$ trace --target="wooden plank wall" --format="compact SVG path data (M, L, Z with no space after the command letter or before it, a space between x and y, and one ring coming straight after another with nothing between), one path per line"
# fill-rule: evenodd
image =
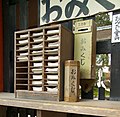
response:
M38 5L39 0L4 0L0 0L0 29L1 33L2 31L2 27L1 29L2 23L1 19L2 14L1 13L3 13L3 41L1 41L2 39L2 34L0 36L0 61L2 61L2 57L3 55L4 62L1 62L0 65L0 77L2 80L2 74L4 79L4 80L2 84L4 84L4 88L3 88L5 92L14 92L14 57L14 31L28 28L35 27L39 26L39 19L38 17L39 15L38 8L39 10ZM2 85L0 85L1 88L0 89L2 88ZM0 80L1 83L3 81L1 80ZM3 9L1 9L2 8L3 6ZM38 15L35 14L37 14L38 12ZM4 53L4 55L2 54ZM34 6L36 7L33 7ZM3 53L2 52L3 50Z
M39 0L18 0L18 2L16 4L16 30L20 30L25 29L32 28L40 26L39 15L40 15L39 12L40 14L39 7Z
M37 27L40 25L39 16L39 12L41 12L37 9L39 9L39 0L29 0L28 7L28 28L32 28Z
M38 112L37 110L37 117L67 117L67 113L62 113L56 112L44 111L39 110Z

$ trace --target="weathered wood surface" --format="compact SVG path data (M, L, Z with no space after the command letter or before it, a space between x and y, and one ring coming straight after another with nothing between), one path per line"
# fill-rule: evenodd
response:
M79 101L79 97L80 91L79 93L80 89L79 91L80 77L80 63L79 61L69 60L67 61L65 61L65 73L64 88L64 101L69 102L75 102Z
M0 105L5 106L9 106L25 108L41 110L46 111L51 111L58 112L69 113L82 114L89 115L100 116L115 117L119 117L120 115L120 102L118 101L105 101L89 100L82 100L79 102L70 103L66 102L49 101L37 100L23 99L19 99L14 97L14 94L6 93L0 93Z
M16 97L25 99L29 99L40 100L46 100L53 101L57 101L58 96L56 95L58 94L53 93L53 94L48 92L44 92L32 91L22 91L18 90L16 94Z

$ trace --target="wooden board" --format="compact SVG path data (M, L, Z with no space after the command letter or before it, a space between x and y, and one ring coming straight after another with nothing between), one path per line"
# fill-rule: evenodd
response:
M58 95L56 94L54 94L46 92L42 92L30 91L26 91L20 90L22 91L18 90L20 91L17 90L16 95L17 98L28 99L41 100L45 100L54 101L58 101Z
M37 117L67 117L67 114L66 113L54 112L46 111L42 111L38 110L37 113Z
M70 102L72 103L64 102L48 101L38 100L22 99L16 98L15 99L14 94L6 93L0 93L0 105L3 106L9 106L25 108L41 110L46 111L50 111L66 113L70 113L79 114L88 115L99 116L115 117L119 117L120 115L120 102L118 101L106 101L90 100L80 100L80 102Z

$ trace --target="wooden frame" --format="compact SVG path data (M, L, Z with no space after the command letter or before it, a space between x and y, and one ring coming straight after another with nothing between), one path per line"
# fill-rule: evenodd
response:
M15 66L14 64L15 72L14 76L15 78L15 87L16 97L40 99L53 100L63 100L64 96L63 94L64 90L64 64L65 60L73 59L73 34L69 30L65 28L61 25L53 25L51 26L46 26L38 28L15 32L15 61ZM54 90L52 89L57 90L55 93L50 91Z

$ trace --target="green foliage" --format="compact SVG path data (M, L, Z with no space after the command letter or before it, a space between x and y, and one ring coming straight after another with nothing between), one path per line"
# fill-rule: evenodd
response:
M93 90L94 92L94 96L95 98L98 97L98 88L96 87L95 86ZM110 97L110 92L105 90L105 97Z
M98 88L96 87L94 87L93 92L94 92L94 96L95 98L98 97Z
M108 14L109 13L105 13L101 14L96 15L95 19L96 17L96 22L98 27L102 26L111 25L112 21L111 23L110 18Z
M98 64L102 64L102 66L108 66L109 58L108 54L98 54L100 55L96 55L96 63Z

